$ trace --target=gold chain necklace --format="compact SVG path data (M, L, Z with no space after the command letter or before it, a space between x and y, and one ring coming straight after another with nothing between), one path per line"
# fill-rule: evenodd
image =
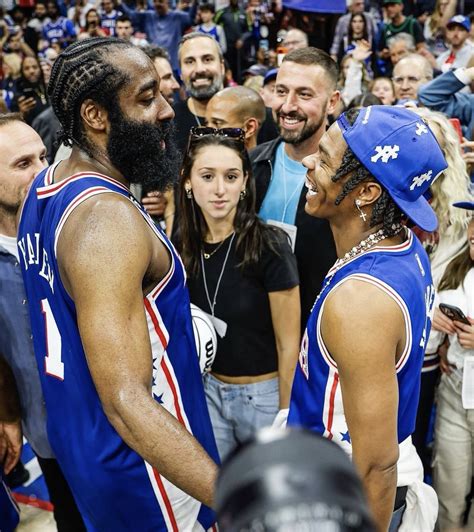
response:
M211 258L223 245L228 238L236 232L232 232L231 234L227 236L224 240L219 243L219 244L215 249L208 253L203 250L202 253L203 256L206 260Z

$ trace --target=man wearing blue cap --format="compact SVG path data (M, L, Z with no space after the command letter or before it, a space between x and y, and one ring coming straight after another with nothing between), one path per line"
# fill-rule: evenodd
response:
M468 66L469 61L474 53L474 48L469 40L471 25L469 17L462 15L456 15L449 20L446 26L446 38L449 44L449 49L437 58L437 66L440 71L445 72L459 68Z
M288 424L307 427L337 442L352 456L364 483L371 508L379 530L398 530L403 517L400 530L432 530L436 519L437 501L433 490L422 483L422 465L410 440L415 424L421 370L426 342L430 331L434 293L428 257L419 241L403 223L406 217L425 230L432 231L438 226L436 216L423 195L447 165L435 137L424 121L408 109L380 106L373 106L359 110L355 109L343 114L321 139L318 152L302 161L307 169L306 213L328 220L335 239L338 259L328 273L312 310L303 339L290 404Z

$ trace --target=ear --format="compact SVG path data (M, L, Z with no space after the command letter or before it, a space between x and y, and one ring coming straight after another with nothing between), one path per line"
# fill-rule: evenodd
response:
M189 179L186 179L184 183L184 186L185 190L192 190L191 183Z
M355 199L360 200L360 206L370 206L374 204L378 200L382 193L382 188L380 184L376 182L366 182L362 184L362 185L357 194Z
M336 90L334 90L328 101L327 108L327 114L329 115L333 114L337 107L341 99L340 91Z
M87 99L82 103L80 111L80 115L86 126L98 133L101 132L106 132L109 124L108 115L107 111L101 106L92 100L91 99Z
M251 137L256 134L257 130L258 132L259 125L258 121L254 118L248 118L244 123L243 128L245 132L245 138L247 139Z

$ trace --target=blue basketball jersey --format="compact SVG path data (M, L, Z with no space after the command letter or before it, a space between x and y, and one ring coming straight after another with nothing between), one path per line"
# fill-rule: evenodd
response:
M116 36L116 26L118 18L123 14L114 9L110 13L102 12L101 15L101 27L109 31L110 36Z
M323 286L323 290L311 312L303 338L290 401L288 424L306 427L338 443L351 455L352 451L351 440L344 413L337 365L323 342L321 331L321 319L327 297L333 290L348 280L356 280L369 283L379 288L394 300L402 311L405 322L406 345L396 365L399 394L398 415L398 442L403 442L414 430L419 396L420 378L425 346L430 331L434 291L428 257L418 239L408 230L408 240L397 246L387 247L377 246L351 259L334 274L334 268L329 271Z
M196 30L199 32L212 37L220 44L222 44L220 42L219 35L217 30L217 26L214 26L208 30L201 24L197 26Z
M144 299L144 310L148 324L153 361L152 393L155 400L170 412L201 444L212 458L218 463L218 456L204 394L193 334L188 293L183 265L172 245L125 186L103 174L80 173L53 185L54 166L42 172L34 181L23 206L19 229L18 244L30 313L35 351L44 393L48 418L48 438L77 501L78 506L90 531L180 531L208 529L215 521L213 512L172 484L125 443L106 417L88 367L78 328L75 305L62 284L56 256L56 248L60 232L71 212L84 201L96 195L115 193L129 199L167 249L171 258L171 265L168 273ZM114 364L113 352L109 363Z

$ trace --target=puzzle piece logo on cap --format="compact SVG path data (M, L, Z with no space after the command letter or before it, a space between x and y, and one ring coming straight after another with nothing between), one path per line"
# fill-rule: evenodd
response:
M434 231L437 226L436 216L423 195L440 174L447 166L439 144L427 124L411 110L400 107L392 107L379 105L362 108L352 127L344 114L339 117L338 122L346 142L359 160L384 187L401 210L421 228L427 231Z

